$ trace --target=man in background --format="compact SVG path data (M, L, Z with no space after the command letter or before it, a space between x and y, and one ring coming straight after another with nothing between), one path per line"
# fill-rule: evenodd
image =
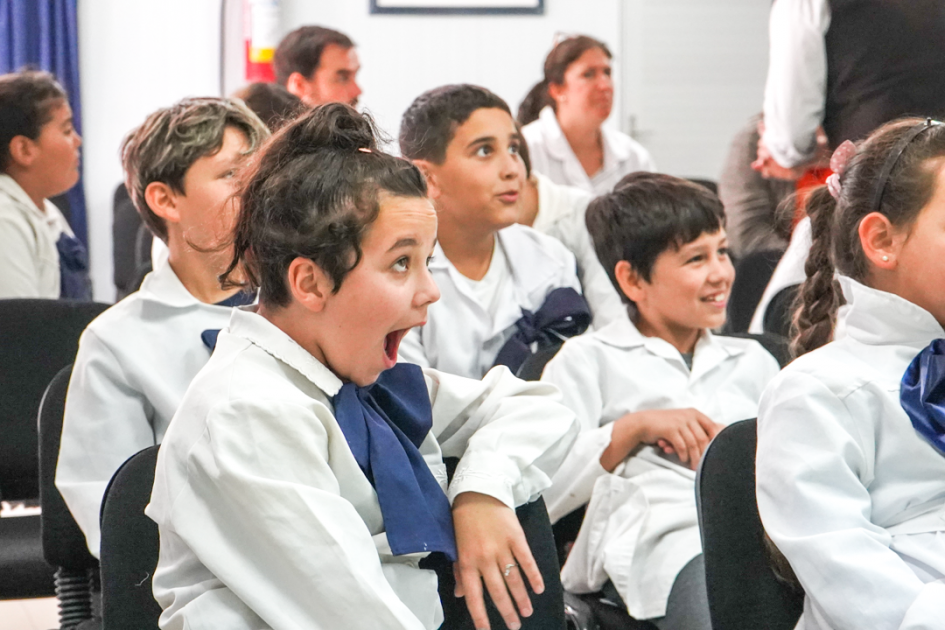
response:
M361 91L356 79L360 66L354 42L343 33L321 26L303 26L285 36L274 53L273 63L276 81L310 107L332 102L341 102L356 107Z

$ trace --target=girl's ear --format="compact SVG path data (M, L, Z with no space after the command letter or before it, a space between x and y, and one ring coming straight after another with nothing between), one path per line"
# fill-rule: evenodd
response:
M559 84L552 82L548 82L548 94L555 103L559 103L562 102L563 95L565 91L565 88L563 84Z
M166 184L162 182L152 182L145 188L145 200L149 208L158 216L170 223L178 223L180 220L180 214L176 204L177 194Z
M34 141L23 135L18 135L11 140L8 148L11 160L17 165L23 168L28 168L34 161L37 153L37 149Z
M312 312L319 312L323 310L328 297L331 295L334 284L324 271L315 263L309 259L297 256L290 264L287 273L287 284L293 299Z
M896 230L888 218L884 214L873 212L864 217L859 224L858 232L862 248L867 259L879 269L892 270L897 267L897 256L908 235L905 231Z
M621 290L626 297L635 303L639 303L643 301L645 296L646 283L632 267L628 261L622 260L615 265L615 276L618 284Z
M421 159L413 160L413 164L421 171L427 183L428 191L428 197L432 200L436 200L441 196L442 192L438 185L437 169L435 164L427 160Z

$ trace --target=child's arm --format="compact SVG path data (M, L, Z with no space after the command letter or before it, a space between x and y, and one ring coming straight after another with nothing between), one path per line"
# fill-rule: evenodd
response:
M30 298L47 297L39 295L39 270L36 264L36 237L29 230L29 225L23 220L0 216L0 278L0 299L13 298Z
M692 407L684 409L650 410L628 413L614 422L610 442L600 456L600 464L607 472L611 472L635 449L641 444L656 444L666 452L674 452L684 464L688 464L691 469L696 469L708 444L723 427Z
M874 456L872 444L875 437L870 419L878 410L858 407L850 395L842 401L819 380L808 374L782 373L770 386L762 398L758 421L757 492L759 511L766 531L791 564L815 611L830 627L838 630L937 627L924 625L901 626L905 617L921 617L938 592L938 625L945 616L945 585L924 584L890 547L893 537L887 530L871 522L871 498L864 481L873 478Z

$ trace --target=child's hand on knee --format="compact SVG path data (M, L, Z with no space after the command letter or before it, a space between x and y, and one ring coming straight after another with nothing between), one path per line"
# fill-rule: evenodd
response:
M526 617L531 615L533 610L525 585L526 578L534 592L540 594L544 589L542 577L530 550L514 510L491 496L467 491L457 496L453 505L453 517L459 560L453 565L456 578L456 597L464 597L476 629L490 629L483 598L482 584L483 580L494 604L511 630L520 628L519 614Z
M641 434L641 442L653 444L668 454L675 453L683 463L687 463L692 469L696 469L710 441L725 426L716 423L697 410L691 408L668 410L653 410L640 413L645 414Z

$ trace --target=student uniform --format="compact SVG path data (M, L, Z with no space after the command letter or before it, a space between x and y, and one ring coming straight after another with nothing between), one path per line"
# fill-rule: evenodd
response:
M608 474L598 461L611 440L613 422L629 412L657 409L696 408L720 425L755 417L762 390L779 370L776 360L755 341L738 338L718 337L705 330L695 346L691 370L678 350L661 338L643 336L626 316L598 331L568 340L547 366L541 379L561 388L564 403L575 412L581 425L581 434L544 495L553 522L590 501L580 534L562 570L562 584L571 592L596 592L610 579L633 617L644 620L664 616L668 597L678 573L702 551L695 504L694 471L652 445L642 445Z
M609 193L624 176L634 171L655 171L655 165L649 153L644 147L624 133L606 126L601 127L603 146L603 165L600 171L589 177L573 151L558 122L554 111L549 105L541 110L538 119L522 128L522 133L527 143L533 169L545 175L558 184L573 186L597 195Z
M910 630L942 628L945 623L945 456L918 434L900 403L900 382L912 359L934 339L945 337L945 331L929 312L895 295L872 289L843 276L839 277L848 303L843 337L792 362L768 387L761 401L758 424L757 491L759 511L767 533L788 560L806 592L803 612L797 630L895 629Z
M601 328L615 319L626 317L627 310L598 258L585 222L586 210L594 196L578 188L556 184L552 180L538 172L533 172L537 180L538 200L538 211L532 227L561 241L576 257L577 269L584 296L590 306L594 328Z
M282 331L251 310L236 309L206 368L196 377L169 428L160 451L151 503L145 511L160 527L160 559L153 580L154 595L164 609L160 625L166 629L217 628L231 630L306 628L370 628L432 630L442 623L435 573L417 566L424 553L392 556L376 492L357 462L335 417L332 400L343 382ZM445 457L462 457L448 490L449 501L467 490L491 495L512 508L539 497L576 436L577 424L552 387L517 380L504 368L495 369L479 382L425 369L424 378L432 404L433 426L418 449L440 485L446 491Z
M497 232L493 257L485 277L479 282L472 281L461 274L445 256L441 247L437 244L429 267L441 294L440 300L428 307L427 322L423 327L415 328L404 337L399 350L399 360L470 378L481 378L493 365L500 349L516 331L515 323L522 317L522 308L535 312L541 306L549 292L557 288L570 287L580 292L580 283L577 277L575 258L562 243L531 228L515 224Z
M191 380L209 359L210 351L201 336L204 330L224 328L229 320L231 307L202 303L191 295L166 261L145 278L140 289L97 317L82 334L68 390L56 479L56 485L86 536L91 554L98 556L100 539L99 514L104 491L113 474L126 459L140 450L160 442Z
M41 298L58 299L61 293L60 264L57 242L63 233L72 236L72 232L58 208L48 200L44 200L44 209L39 209L16 181L8 175L0 173L0 298Z

